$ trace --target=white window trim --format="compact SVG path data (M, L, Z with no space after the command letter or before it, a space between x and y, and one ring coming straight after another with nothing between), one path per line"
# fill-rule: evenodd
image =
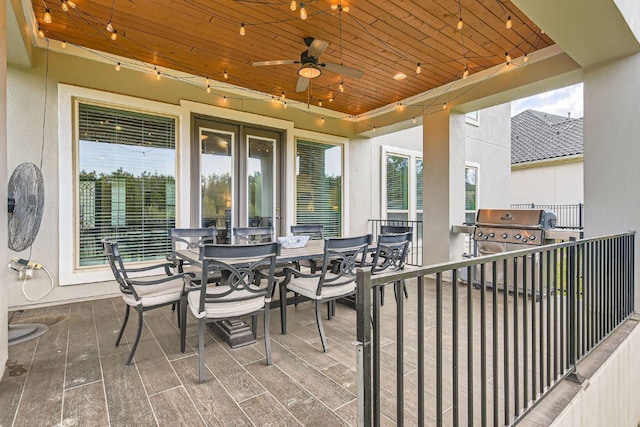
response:
M473 210L467 210L465 205L465 221L466 219L466 214L474 211L477 215L477 210L480 209L480 180L481 172L479 163L471 162L465 162L465 169L468 167L472 167L477 170L476 181L476 210L472 211ZM465 185L466 187L466 182Z
M480 126L480 117L479 110L477 110L465 114L465 122L468 124L478 127ZM469 115L473 113L475 113L475 117Z
M78 122L75 110L76 101L81 101L129 110L176 117L176 182L179 178L180 126L184 122L179 106L91 89L62 84L58 84L58 163L59 185L58 189L59 217L59 284L62 286L114 280L113 275L108 265L76 269L76 258L78 251L77 200L76 194L77 184L76 174L78 157L75 150ZM176 224L180 215L180 204L176 202ZM180 199L178 186L176 186L176 201Z
M276 201L276 190L275 185L277 182L277 171L276 169L277 159L280 154L278 151L277 140L273 138L264 137L253 135L246 135L245 140L246 158L245 160L248 166L250 148L249 150L250 139L265 141L271 142L273 147L272 166L272 176L271 178L273 183L272 194L272 210L271 214L274 225L274 231L275 229L275 221L277 220L276 211L277 202ZM246 178L245 187L247 191L245 203L247 207L246 212L247 216L246 223L249 224L249 207L250 203L249 184L249 174L246 172ZM285 198L287 194L281 194L280 197Z
M409 164L408 172L409 180L409 185L408 214L407 216L409 221L417 221L417 211L422 211L424 207L417 207L417 200L416 160L423 160L423 169L424 165L423 153L415 151L391 146L381 145L381 180L380 184L381 192L381 206L380 219L387 219L387 188L386 184L387 180L387 155L409 158Z

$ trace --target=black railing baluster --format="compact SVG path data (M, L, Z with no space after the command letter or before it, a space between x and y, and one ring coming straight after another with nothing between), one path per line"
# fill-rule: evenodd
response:
M473 339L473 296L472 291L473 287L471 281L472 276L471 271L471 267L467 267L467 276L470 280L467 284L467 352L467 409L468 417L467 425L471 427L474 421L473 412L474 405L473 398L473 350L474 346ZM455 285L458 281L453 281Z
M491 264L492 270L492 294L493 314L492 318L493 322L492 334L493 348L493 352L492 356L493 364L492 370L493 376L493 412L494 426L499 426L499 368L498 361L499 345L498 326L499 320L498 316L497 277L497 262L493 261ZM484 267L485 263L480 266Z
M396 360L396 407L397 413L396 422L400 427L404 422L404 325L404 309L403 284L395 281L394 286L396 290L397 311L396 314Z
M443 426L443 342L443 321L442 316L443 308L442 273L440 272L436 274L436 425L439 427Z
M559 358L558 356L559 352L558 343L558 329L560 325L558 314L558 296L559 292L558 273L558 249L553 249L553 278L554 288L552 304L553 314L553 344L554 348L553 353L553 382L557 381L558 375L558 362Z
M481 425L487 425L487 392L486 388L487 382L487 369L486 365L487 359L486 330L486 293L485 270L485 264L481 264L480 269L480 333L481 379L480 383L481 389ZM471 266L468 269L468 277L471 277ZM471 283L469 283L469 288L472 288ZM470 300L472 296L470 292Z
M535 400L537 392L537 357L536 353L537 349L537 340L536 329L537 324L536 313L536 302L538 294L536 288L536 264L540 264L539 259L533 258L538 256L538 254L533 254L531 262L531 298L530 296L531 304L531 366L532 370L531 379L531 394L532 400Z
M514 399L514 415L517 417L519 413L520 405L520 386L519 363L520 359L519 344L519 328L518 315L519 311L518 304L518 258L514 256L513 261L513 330L513 363ZM508 292L509 287L505 285L505 292Z
M372 379L373 394L372 398L373 400L372 405L374 414L380 414L380 402L381 382L380 375L381 371L380 367L381 359L381 323L380 308L381 300L379 288L372 288L372 306L373 328L373 340L374 346L372 352L373 378ZM379 427L380 417L374 417L374 426Z
M426 424L424 420L425 414L425 371L425 332L425 320L424 315L426 302L424 296L424 276L418 276L417 281L417 294L418 302L417 306L418 340L418 345L417 349L418 353L418 419L418 426L422 427Z
M509 325L508 297L509 293L508 288L508 274L507 272L508 260L504 258L502 267L503 269L503 282L504 280L503 289L503 332L504 336L503 341L503 350L504 356L503 360L504 366L503 368L504 372L504 424L506 425L510 423L510 412L509 401L510 403L509 363L504 362L509 360ZM497 280L494 280L494 287L498 286Z
M528 341L528 306L527 302L528 284L528 268L527 257L526 255L522 257L522 289L523 287L522 296L522 309L523 317L522 315L523 349L523 395L523 407L528 407L528 369L529 365L528 360L529 360ZM517 298L517 293L515 295Z
M452 369L452 377L453 385L452 389L453 393L453 425L459 425L459 389L458 366L459 351L458 338L459 325L458 302L457 270L453 270L452 287Z

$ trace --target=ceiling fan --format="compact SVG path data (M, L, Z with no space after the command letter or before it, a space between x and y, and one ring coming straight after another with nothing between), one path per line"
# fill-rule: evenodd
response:
M301 53L300 60L277 60L254 62L252 66L263 66L293 64L301 64L298 73L299 77L296 88L297 93L307 89L310 79L318 77L322 74L323 69L348 77L361 78L364 73L360 70L340 64L332 63L323 63L319 62L320 55L325 51L329 44L328 42L310 37L305 37L304 41L308 49Z

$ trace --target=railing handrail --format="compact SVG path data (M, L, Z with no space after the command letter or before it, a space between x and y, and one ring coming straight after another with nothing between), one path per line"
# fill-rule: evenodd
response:
M473 328L469 323L473 316L472 289L476 288L482 299L492 297L493 314L485 315L484 302L480 304L482 323L487 315L493 323L492 342L505 339L503 362L495 344L492 352L494 383L502 371L496 370L498 363L503 363L505 387L500 392L509 394L509 381L514 391L514 402L504 402L504 424L517 423L563 379L575 372L576 364L595 348L633 313L634 285L634 252L635 231L579 239L422 267L408 267L402 271L372 275L369 269L357 269L357 309L358 425L370 425L380 417L380 402L375 398L380 389L380 381L374 370L380 369L380 339L376 324L380 311L377 286L417 278L418 315L418 395L424 392L424 357L425 276L435 277L435 324L436 424L442 425L443 397L443 302L446 288L452 292L452 312L448 321L453 321L453 353L447 357L447 368L454 373L453 396L458 388L457 370L464 370L458 351L457 323L467 322L467 348L473 348ZM400 426L404 418L401 399L404 375L402 333L403 299L400 295L397 301L396 315L398 324L397 359L397 421ZM463 281L467 288L467 316L458 319L458 282L460 270L469 274ZM469 384L466 389L468 403L473 401L473 360L467 356ZM485 362L487 341L483 334L482 341L482 391L487 387ZM496 317L498 313L495 302L503 302L503 334L497 328ZM424 423L424 400L419 398L418 424ZM498 420L496 398L500 398L496 385L494 389L494 423ZM458 399L453 397L453 419L455 423L459 414ZM480 407L485 422L487 400L483 393ZM497 288L501 286L503 295L496 301ZM468 413L473 417L473 403L469 403ZM507 321L513 321L512 329L507 332ZM492 265L492 277L484 271ZM507 278L507 266L513 269L509 274L513 281ZM482 334L492 326L482 325ZM501 273L496 273L496 266L505 268ZM515 273L518 265L522 266L522 272ZM524 400L520 401L519 391L523 391ZM497 279L496 274L504 274L504 279ZM517 316L520 304L522 319ZM522 372L518 366L519 360L523 363ZM514 310L506 315L509 305ZM519 342L518 331L524 334ZM508 344L516 345L509 351ZM454 285L444 288L446 282ZM507 376L513 370L514 378ZM494 288L490 294L487 286ZM465 345L463 337L459 345ZM535 346L540 346L538 355Z

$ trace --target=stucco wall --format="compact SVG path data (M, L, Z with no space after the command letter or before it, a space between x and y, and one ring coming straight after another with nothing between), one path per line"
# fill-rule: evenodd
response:
M518 204L528 203L543 204L576 204L584 202L584 169L582 159L567 163L551 164L534 167L511 169L511 203Z
M6 199L7 183L6 151L7 145L6 132L7 106L6 99L7 77L6 58L7 52L6 39L6 28L5 0L0 0L0 40L0 191L2 200ZM0 379L3 375L8 354L8 338L7 334L8 328L8 315L7 311L8 301L8 297L7 286L3 283L0 287ZM0 260L7 260L7 229L4 225L7 221L7 216L6 209L0 209L0 249Z

